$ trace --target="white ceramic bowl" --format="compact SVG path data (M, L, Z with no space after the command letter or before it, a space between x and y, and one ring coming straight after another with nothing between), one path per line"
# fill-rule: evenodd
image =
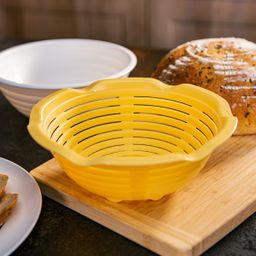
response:
M119 45L102 41L86 39L56 39L33 42L13 47L3 51L0 54L0 83L1 91L10 103L19 111L28 117L32 107L36 103L42 98L54 91L63 88L77 88L86 86L97 80L112 78L118 78L127 77L136 65L137 61L136 56L128 49Z

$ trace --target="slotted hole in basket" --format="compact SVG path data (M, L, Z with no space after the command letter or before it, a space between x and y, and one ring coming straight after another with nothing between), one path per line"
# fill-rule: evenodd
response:
M197 136L193 135L192 135L202 146L204 144Z
M157 116L165 117L179 121L185 123L187 123L187 121L181 119L176 117L171 116L158 113L146 112L141 112L135 111L137 112L132 112L136 115L145 115L145 114Z
M73 136L76 136L83 132L87 131L94 128L103 126L108 125L114 124L121 123L121 121L114 121L110 122L102 123L87 127L83 129L78 132L74 133Z
M130 153L129 151L127 156L127 151L123 150L117 151L113 151L113 152L102 155L103 156L109 156L119 153L123 153L123 154L119 156L121 157L136 156L136 152L140 152L147 153L143 156L148 156L150 153L150 155L154 154L152 155L157 155L157 153L156 152L152 152L148 150L139 150L134 149L132 152L132 155L131 152ZM139 156L141 157L140 154Z
M155 140L158 141L163 142L169 144L170 144L177 147L177 144L171 142L166 140L164 140L157 138L142 136L134 136L134 138L147 139Z
M175 129L177 129L184 132L185 133L186 133L185 130L179 127L164 123L159 122L139 120L134 120L137 122L145 123L154 124L165 125L163 126L171 127ZM192 150L197 150L197 147L191 143L189 142L185 142L187 143L194 149ZM184 149L183 150L184 152Z
M163 134L170 136L172 136L178 139L181 139L181 137L177 136L178 135L168 133L166 132L153 130L151 129L136 128L133 129L136 131L143 131L147 132L147 131L151 132L155 132Z
M49 123L47 126L47 131L49 129L51 125L56 119L56 117L54 117Z
M182 122L187 123L187 122L179 118L174 117L170 115L170 116L164 114L148 112L142 111L144 112L137 111L133 113L139 115L139 114L143 115L144 114L148 114L157 116L161 117L168 117L177 121L178 121ZM145 106L149 108L149 109L152 107L158 108L156 107L162 108L179 112L183 114L190 115L188 112L172 108L164 106L159 106L147 104L135 104L133 105L140 106ZM211 128L207 123L200 119L197 120L202 123L210 132L212 136L210 137L205 134L199 127L197 129L206 137L207 141L212 138L215 134ZM184 104L189 106L191 107L193 106L185 103ZM178 102L180 103L182 102L176 101L174 102ZM200 112L203 114L206 112ZM208 117L209 117L209 115L205 115ZM213 121L212 117L211 120ZM146 96L145 97L146 99Z
M150 106L147 107L149 111L148 112L144 111L135 111L134 114L139 116L148 115L152 115L158 117L162 117L169 118L165 120L170 125L168 121L167 120L169 119L170 121L174 120L174 121L178 121L178 123L176 122L174 123L177 124L179 124L179 130L180 129L184 130L186 128L186 124L188 124L190 123L186 121L179 118L173 116L173 113L167 114L171 111L167 111L167 113L165 114L161 114L153 112L152 113L152 109L150 109L151 104ZM201 140L195 136L192 132L193 137L197 140L195 141L199 142L201 146L203 144ZM183 113L184 112L180 113L183 115L183 114L185 115L184 118L189 115L188 114L187 112ZM192 149L196 149L196 147L190 143L190 145L194 148ZM185 105L188 105L189 107L193 107L190 105L185 103ZM151 97L154 98L159 99L158 97ZM179 101L178 101L174 101L176 102L183 103ZM184 129L180 128L180 127L184 127ZM170 110L174 110L172 109L167 109ZM147 98L146 96L143 98ZM202 124L205 125L205 123ZM195 126L193 125L192 125L193 127ZM205 136L205 134L202 135ZM173 126L176 127L178 126ZM161 99L163 98L159 98ZM163 120L164 122L164 119ZM208 138L207 139L208 141Z
M204 121L200 119L198 120L202 123L208 128L212 135L212 136L216 135L214 133L207 123L204 122Z
M186 102L175 99L161 97L153 96L134 96L134 98L138 98L147 99L147 98L152 99L157 99L157 100L173 102L178 103L182 105L184 105L192 108L193 106L190 104L186 103ZM207 112L203 111L202 113L212 120L213 124L214 122L217 127L218 127L218 126L211 115L210 116ZM162 107L167 108L164 106L159 106L157 107ZM186 112L184 112L187 114L190 114ZM146 104L144 105L148 105L150 104ZM211 128L210 131L212 132ZM151 105L154 106L154 104ZM214 118L217 119L217 118L218 117ZM142 103L141 105L143 105Z
M101 148L89 154L88 153L88 157L95 155L97 153L102 152L100 151L105 151L105 150L117 147L125 146L125 144L116 144L118 145L113 145Z
M158 146L149 144L138 143L134 143L135 146L142 146L155 148L160 149L169 153L171 153L173 152L163 147Z
M151 107L155 108L159 108L172 110L178 112L188 115L190 115L188 112L180 110L175 108L164 106L157 105L145 104L141 104L137 103L133 105L136 106L143 106L151 108Z
M218 126L212 117L212 116L203 111L202 113L212 120L216 125L217 126Z
M66 114L65 113L66 119L67 121L71 120L81 115L96 111L103 110L111 110L106 112L111 112L115 111L112 109L119 107L120 105L118 104L106 102L107 101L111 99L115 99L120 97L112 97L110 98L106 98L89 101L76 105L65 110L63 111L66 112L71 112ZM49 131L52 125L55 123L59 124L58 122L61 118L61 122L63 122L63 114L57 114L53 112L46 121L46 130ZM103 103L107 105L102 106L96 105L100 103L98 102L105 102ZM82 110L87 107L88 108L87 104L90 104L91 109L90 109ZM50 116L54 116L55 114L55 117L50 119L50 121L48 121L50 117ZM110 114L112 113L108 113L106 114ZM94 103L96 104L91 104ZM78 108L80 107L81 109Z
M142 150L138 149L134 149L133 152L143 152L157 155L159 153L148 150L144 150L140 149Z
M188 142L188 143L195 151L197 149L193 144ZM201 145L204 144L194 135L193 136L196 140L197 138L197 142L198 140ZM177 145L168 141L163 141L169 143L176 146L177 148ZM183 148L182 150L185 152L185 151ZM182 139L179 137L178 137L178 138ZM158 140L160 139L155 139ZM136 121L138 121L137 119ZM187 123L186 121L185 123ZM177 128L176 126L175 128ZM139 121L140 123L140 120Z
M102 132L100 133L94 134L90 136L84 138L79 141L78 140L78 144L84 142L82 141L88 140L96 136L103 135L108 134L106 133L111 133L123 131L120 129L114 129L116 130L111 130Z
M111 97L103 98L95 99L91 100L80 103L81 104L73 105L73 106L68 108L65 110L63 111L66 112L67 112L74 109L88 104L97 102L102 101L107 101L113 99L117 99L120 97L118 96L115 96Z
M162 101L166 101L178 103L182 105L184 105L192 108L194 106L191 104L187 104L189 103L183 102L187 99L183 99L185 100L183 101L175 99L168 98L155 96L135 96L135 98L141 98L148 99L146 98L153 99L158 99ZM218 126L218 125L214 119L211 115L204 111L202 113L208 117L216 126L217 128ZM204 121L204 125L208 126L208 127L210 131L213 135L214 136L215 134L212 129L211 129L209 125L207 125ZM187 114L189 114L190 113L184 112ZM217 117L214 118L217 120ZM164 106L160 106L158 107L162 107ZM200 120L198 121L202 121L203 120ZM148 104L147 104L145 105L150 105ZM152 106L154 105L153 103ZM166 108L165 106L164 108Z
M175 129L177 129L181 131L183 131L185 130L181 128L176 126L164 123L153 121L139 120L134 120L135 122L142 123L156 124L166 126L171 127Z
M130 137L130 142L133 141L132 145L129 145L129 148L135 150L135 147L133 147L137 145L142 146L153 147L163 150L167 153L172 153L174 152L164 147L168 147L168 145L174 145L177 149L177 145L173 143L165 142L167 141L157 139L153 139L149 137L133 136L132 139L132 141ZM100 144L110 144L117 145L117 144L114 143L119 143L118 145L123 145L125 144L120 144L120 139L124 139L124 137L113 137L111 138L106 139L98 141L97 141L88 145L88 144L83 148L82 149L79 153L81 153L84 155L85 155L92 150L101 146ZM152 140L153 142L154 140L159 143L160 142L161 142L161 146L159 146L152 144ZM140 141L140 143L135 143L135 141ZM141 142L145 142L146 141L149 143L147 144ZM87 155L89 156L93 154L94 153L91 153ZM150 141L151 143L148 142Z
M108 156L118 153L122 153L123 151L123 153L127 151L124 150L117 150L119 151L115 151L105 154L101 155L103 156L106 157L104 156Z
M86 150L91 148L92 147L96 145L98 145L105 142L111 142L115 143L115 140L119 140L123 138L124 137L111 137L111 138L100 140L93 143L87 145L86 147L82 148L81 153Z
M133 104L136 106L144 106L149 108L150 109L151 107L158 108L163 108L169 110L175 111L186 115L191 115L187 112L179 109L173 108L171 107L147 104ZM166 117L183 123L186 124L187 122L179 118L174 117L172 116L154 113L148 112L141 112L135 111L134 113L139 115L140 114L147 114L151 115L160 116ZM174 100L163 98L147 96L136 96L134 97L141 98L152 98L157 99L164 100L181 104L191 107L192 107L192 105L176 100ZM184 128L178 127L173 125L161 123L163 125L167 125L177 129L183 130L184 132ZM196 147L190 143L188 143L195 151L196 149ZM203 135L205 136L204 132ZM151 122L154 123L156 122ZM201 129L200 131L202 132ZM137 119L136 121L138 121ZM200 144L202 144L201 142ZM208 141L208 138L207 139Z
M188 142L187 142L196 152L197 149L192 143Z
M178 146L181 150L187 153L189 153L195 150L196 150L194 146L189 143L185 141L180 137L174 134L172 134L170 133L157 130L148 129L142 128L134 128L135 131L140 131L145 132L145 137L147 132L152 133L152 132L156 134L158 133L161 134L167 135L170 139L171 142L173 140L172 137L179 140L179 141L185 143L183 144L187 144L190 148L190 150L189 151L182 147L181 149L180 146Z
M120 113L118 112L116 113L110 113L108 114L95 116L87 119L82 120L70 126L70 128L72 128L78 125L88 121L100 118L109 116L113 116L120 115Z
M57 143L63 135L63 133L61 133L56 140Z
M86 147L85 147L79 152L82 153L84 154L82 155L86 155L86 152L82 152L87 149L90 151L90 147L96 144L98 147L97 143L98 144L102 142L109 141L113 142L114 144L113 138L109 138L111 139L107 139L101 140L98 142L88 145L88 140L86 143ZM163 147L159 147L154 145L133 143L134 146L130 145L130 149L135 146L138 145L158 148L166 152L167 153L172 153L172 151L167 149ZM88 156L92 156L96 153L94 152L98 152L102 150L110 147L111 148L113 146L108 146L93 152L87 155ZM83 138L85 139L79 141L78 143L80 143L84 142L89 139L92 138L92 135L91 137L87 138ZM103 134L104 136L105 134L106 133L103 133L99 134L95 134L95 136L93 136L95 138L99 135ZM126 145L124 144L119 144L117 145L112 145L114 146ZM120 139L124 137L116 137ZM187 152L186 150L183 152ZM178 145L173 144L176 146ZM167 134L169 135L168 132ZM177 135L176 137L178 137ZM156 153L155 151L154 153Z
M219 127L219 123L214 120L213 117L204 111L201 113L206 116L212 121L211 126L216 126L212 128L207 124L207 123L202 120L199 120L206 125L206 127L207 125L209 129L212 133L214 137L216 133L216 132L213 131L217 128L218 131ZM218 120L216 116L215 118L217 120Z
M154 145L149 145L153 147L158 147L165 150L170 152L172 153L174 152L172 150L168 150L165 146L167 145L163 144L166 143L172 145L178 149L174 151L175 153L179 153L180 151L180 150L185 153L190 153L184 148L180 147L176 144L171 142L169 142L173 140L172 139L171 137L177 138L186 143L193 149L193 151L197 150L197 149L192 143L188 142L187 142L183 140L179 137L178 136L167 133L164 133L164 134L168 135L170 138L170 141L163 140L161 140L157 138L148 137L144 136L136 136L134 137L141 138L146 138L157 141L163 142L161 147ZM158 133L163 133L158 131L152 130L151 131ZM140 130L142 129L138 129L136 130ZM148 128L147 131L149 131ZM146 131L145 129L144 131ZM142 146L142 143L141 144Z
M209 140L209 138L207 136L200 128L196 127L197 130L201 132L201 134L203 134L206 139Z
M120 121L111 121L113 119L109 118L105 118L107 117L111 117L114 115L104 115L100 116L97 116L102 118L102 120L97 118L97 122L86 122L93 120L91 119L83 120L82 124L80 121L79 126L74 124L70 130L73 136L68 139L68 145L74 145L70 147L74 149L75 150L81 152L82 150L82 146L78 146L77 144L81 144L88 145L92 139L93 138L102 135L101 138L107 137L109 133L110 135L108 136L112 136L111 132L112 133L116 131L120 131L123 129L114 129L119 126L116 125L122 122ZM107 120L110 120L108 123ZM113 137L117 137L116 135ZM98 132L101 131L102 129L102 132ZM112 126L114 125L115 127ZM90 134L89 136L87 135Z
M51 139L57 130L58 130L59 126L60 125L56 126L50 136Z
M184 131L185 130L181 128L173 125L157 122L152 121L136 120L134 121L141 122L155 123L168 126ZM178 118L172 117L173 116L163 115L159 115L159 116L163 116L171 119L175 119L175 120L183 122L185 124L189 123L185 121ZM198 119L203 125L207 127L207 128L211 133L213 137L215 135L211 128L210 128L208 124L207 124L203 121L200 119ZM210 139L200 128L196 127L196 128L207 140L208 141ZM134 112L139 115L141 114L145 114L154 115L158 116L157 114L153 113L153 114L149 112ZM194 135L193 135L200 143L200 144L204 144L200 141L201 140ZM195 149L195 148L193 145L192 147ZM192 145L191 143L190 145Z
M121 105L115 104L117 105L109 105L95 108L82 111L67 118L67 120L70 120L74 118L84 114L87 113L98 110L107 109L119 107Z
M146 98L161 100L172 102L179 103L183 105L185 105L191 107L193 106L189 104L175 99L170 99L161 97L151 96L134 96L134 98L143 98L141 99Z
M102 126L110 125L112 124L121 123L121 121L111 121L113 122L103 123L102 123L87 127L83 129L78 132L74 133L73 136L74 137L80 134L81 133L89 130L92 129ZM64 134L65 132L66 131L62 132L61 133L60 125L58 125L52 132L50 136L50 138L55 140L57 143ZM66 143L73 137L69 137L69 138L65 143L66 146ZM57 133L58 129L60 130L61 134L59 134ZM65 145L61 142L63 141L59 142L63 145Z

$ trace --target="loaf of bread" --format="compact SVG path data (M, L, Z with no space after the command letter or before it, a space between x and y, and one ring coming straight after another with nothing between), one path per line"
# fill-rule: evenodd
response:
M211 39L204 39L192 41L184 44L170 51L160 62L152 76L170 85L176 85L182 83L189 83L197 85L210 90L220 95L229 102L232 112L238 119L238 125L235 134L239 135L246 134L252 134L256 133L256 44L240 38L213 38Z

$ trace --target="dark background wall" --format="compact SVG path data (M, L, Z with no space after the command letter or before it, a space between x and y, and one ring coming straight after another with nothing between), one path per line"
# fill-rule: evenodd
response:
M0 40L36 40L49 38L72 37L92 38L110 41L129 46L167 49L189 40L207 37L233 36L246 38L252 41L256 41L256 1L252 0L0 0Z

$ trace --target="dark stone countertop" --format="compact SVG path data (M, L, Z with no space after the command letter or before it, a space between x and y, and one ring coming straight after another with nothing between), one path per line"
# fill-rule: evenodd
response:
M43 205L40 217L35 227L29 236L12 255L22 256L25 255L50 256L61 255L65 256L94 255L134 255L139 256L155 254L81 215L43 196ZM42 163L51 158L50 154L35 143L30 137L26 129L29 120L12 108L0 93L0 142L1 152L0 156L8 159L22 166L27 170L31 170ZM221 255L233 256L240 255L251 256L256 255L256 213L204 254L206 256ZM138 59L138 64L131 76L149 76L156 64L164 54L164 51L144 50L134 49ZM4 49L14 43L0 43L0 49Z

